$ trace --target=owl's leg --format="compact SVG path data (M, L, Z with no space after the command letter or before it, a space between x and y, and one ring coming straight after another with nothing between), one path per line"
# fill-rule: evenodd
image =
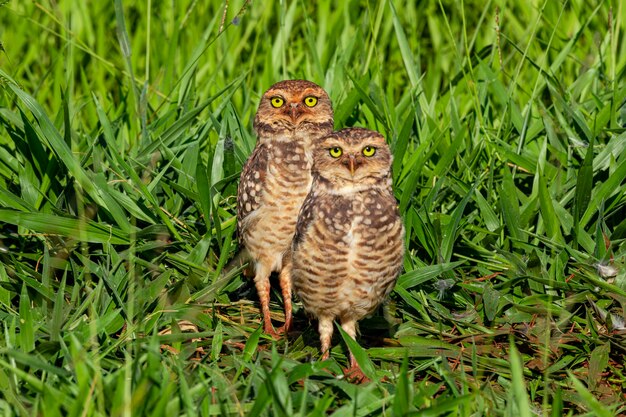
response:
M346 378L356 383L361 383L368 382L369 380L362 371L353 354L350 350L349 352L349 367L344 370L344 374ZM347 320L342 320L341 325L343 329L351 338L356 340L356 320L352 319Z
M329 358L330 348L333 331L333 322L331 317L318 317L318 331L320 335L321 349L322 355L320 360L325 360Z
M292 318L292 288L291 265L290 257L286 257L281 271L279 275L279 281L282 292L284 305L285 319L284 325L278 329L278 333L282 333L287 334L291 326Z
M269 305L270 295L270 282L269 278L272 271L260 262L256 264L254 280L255 285L258 294L261 307L261 311L263 318L264 332L276 339L280 337L279 336L274 329L271 320Z

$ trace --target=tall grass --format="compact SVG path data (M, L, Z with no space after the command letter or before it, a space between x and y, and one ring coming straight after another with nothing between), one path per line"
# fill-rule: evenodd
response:
M503 0L484 2L319 1L315 2L196 1L66 2L2 2L0 9L0 123L0 409L5 416L230 415L426 415L430 416L617 415L626 413L624 372L626 297L625 246L626 214L626 25L623 2L552 1L523 3ZM326 87L334 103L337 128L358 125L382 131L394 152L394 186L407 230L405 267L385 312L363 322L355 354L375 382L357 387L335 376L346 363L346 346L338 334L329 361L320 363L315 328L296 305L295 332L276 344L261 333L254 289L238 270L222 271L236 251L234 196L241 167L256 143L251 124L261 92L283 78L307 78ZM277 321L282 320L277 293L271 303Z

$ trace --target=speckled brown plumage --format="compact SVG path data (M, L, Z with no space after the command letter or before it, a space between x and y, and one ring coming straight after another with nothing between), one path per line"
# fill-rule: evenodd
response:
M288 330L291 320L291 282L289 264L289 253L298 213L311 185L312 178L310 169L312 165L311 148L314 142L332 131L333 125L333 114L330 100L326 92L316 84L303 80L287 80L274 84L262 97L254 122L254 127L258 137L257 145L242 170L237 199L237 214L239 238L249 254L254 271L254 280L259 296L265 332L276 336L270 319L269 302L270 285L269 278L273 271L278 271L285 307L285 323L282 330Z
M323 359L328 357L334 320L338 318L345 332L355 338L357 321L372 313L391 291L401 270L404 251L404 229L392 191L390 166L392 158L384 138L376 132L358 128L352 128L333 133L322 140L314 151L313 184L300 212L292 248L292 272L294 288L306 311L318 319ZM350 355L351 368L358 370L354 357ZM331 150L338 154L337 147L343 151L340 157L332 157ZM374 154L370 156L364 155L373 150Z

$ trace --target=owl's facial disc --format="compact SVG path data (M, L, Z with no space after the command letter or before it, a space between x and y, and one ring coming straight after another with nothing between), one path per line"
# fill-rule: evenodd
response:
M392 155L384 137L377 132L361 128L355 127L334 132L322 138L315 145L314 152L313 175L320 180L320 185L325 187L334 193L343 193L375 187L388 186L391 176Z
M304 80L285 80L275 84L264 93L255 118L254 125L256 131L261 137L279 139L296 134L311 134L320 135L330 133L333 127L333 114L332 105L327 93L317 84Z
M317 96L311 95L307 95L301 100L291 102L287 102L285 106L284 111L290 118L294 125L299 124L301 117L305 114L309 114L309 109L315 107L319 100Z
M317 97L309 96L305 98L304 102L307 105L305 106L301 103L297 101L292 101L286 100L281 96L277 95L269 98L271 105L281 113L287 116L294 125L298 125L298 120L302 114L306 111L305 107L313 107L317 102Z

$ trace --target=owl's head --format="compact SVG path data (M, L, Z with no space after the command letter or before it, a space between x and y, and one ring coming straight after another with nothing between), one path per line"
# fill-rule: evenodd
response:
M263 95L254 121L254 129L260 137L267 137L275 135L290 134L297 132L303 132L324 135L331 132L333 128L333 112L330 98L323 88L312 82L304 80L285 80L272 85Z
M362 128L346 128L326 136L317 143L314 150L313 174L322 185L337 193L341 193L355 191L377 187L389 187L391 183L391 170L392 156L384 137L378 132Z

